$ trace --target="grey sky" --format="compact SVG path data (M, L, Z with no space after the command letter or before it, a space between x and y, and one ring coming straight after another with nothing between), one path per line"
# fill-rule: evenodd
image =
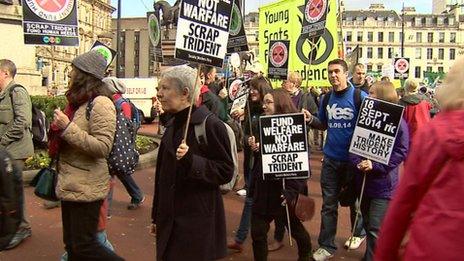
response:
M146 11L153 11L153 0L121 0L122 6L122 17L142 17L146 16ZM387 9L401 10L403 2L402 0L388 0L390 1L382 0L344 0L346 8L349 10L352 9L367 9L371 3L384 3ZM423 13L431 13L432 5L432 0L404 0L405 6L414 6L418 12ZM261 6L275 2L278 0L247 0L245 5L247 12L253 11L257 11L259 6ZM113 6L117 7L117 0L111 0ZM166 0L172 4L176 1L174 0ZM116 12L112 15L115 16Z

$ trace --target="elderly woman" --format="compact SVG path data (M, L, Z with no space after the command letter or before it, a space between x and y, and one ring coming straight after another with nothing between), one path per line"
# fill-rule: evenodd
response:
M51 128L50 156L59 159L58 166L58 181L56 189L57 195L61 200L62 206L63 237L69 260L123 260L112 251L105 247L97 241L97 228L99 221L99 212L102 204L108 193L109 187L109 176L106 158L109 154L112 147L115 130L116 118L115 110L110 94L102 81L106 68L106 60L97 52L91 51L75 58L72 62L72 69L70 76L69 89L66 94L68 103L63 113L60 109L55 110L54 119ZM93 103L92 109L87 113L87 107L89 103Z
M190 105L198 82L194 82L198 72L187 65L172 67L163 73L158 86L158 98L165 112L172 114L173 118L169 121L161 142L158 155L155 179L155 193L153 202L152 221L152 232L156 233L156 246L157 260L212 260L221 258L226 255L226 232L224 208L219 186L229 182L233 176L234 167L227 130L224 124L204 106L192 108L190 124L186 126ZM194 131L194 126L205 122L207 144L198 144ZM185 142L183 137L185 128L189 129Z
M301 109L305 109L311 113L311 114L316 115L318 110L317 105L313 97L309 92L307 93L302 90L301 89L302 82L302 78L298 72L290 72L288 75L287 80L283 81L282 88L287 91L290 95L293 103L299 112Z
M409 236L402 260L461 260L464 255L464 205L462 201L464 197L464 126L464 75L462 71L464 64L464 58L460 58L454 65L446 77L444 86L437 91L437 98L442 111L429 123L419 130L413 140L410 153L406 161L404 174L394 197L390 205L381 228L376 251L375 260L399 260L399 253L400 245L408 230Z

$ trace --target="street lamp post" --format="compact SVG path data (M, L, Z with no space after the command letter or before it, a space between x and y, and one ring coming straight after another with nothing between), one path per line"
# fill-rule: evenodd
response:
M404 0L403 2L402 13L401 17L402 15L401 23L402 21L402 30L401 47L401 57L404 57L404 43L405 39L404 26L404 14L405 16L404 9Z
M123 0L118 0L117 15L117 22L116 47L117 54L116 61L116 76L119 77L120 77L120 54L121 53L120 42L121 23L121 1Z

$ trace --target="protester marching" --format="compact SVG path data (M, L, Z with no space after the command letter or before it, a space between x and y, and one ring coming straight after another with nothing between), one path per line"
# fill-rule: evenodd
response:
M463 253L464 207L460 202L464 181L463 78L464 52L448 50L450 63L444 58L445 46L456 43L463 35L436 33L439 41L434 41L434 32L405 33L404 29L435 23L451 27L464 21L460 4L449 5L439 14L417 17L415 12L403 6L402 15L386 11L383 3L373 4L362 19L351 17L361 14L344 10L346 1L326 0L269 0L264 3L240 0L201 0L155 1L139 24L134 21L121 23L122 0L92 2L91 13L81 0L34 1L0 0L0 30L6 34L19 29L21 41L2 42L6 49L15 44L20 52L0 52L0 260L157 260L161 261L264 260L460 260ZM94 29L111 25L111 14L93 14L99 8L118 11L112 41L103 33L94 36ZM388 28L396 23L402 25L400 40ZM422 44L427 48L427 65L420 64ZM373 53L381 59L388 34L388 59L375 60ZM101 21L89 31L83 28L95 20ZM260 11L245 16L250 4ZM25 60L35 60L35 68L25 67ZM58 72L61 64L68 64L62 75ZM379 31L366 33L362 25ZM31 49L41 53L40 57L31 56ZM3 20L8 20L8 28L3 30ZM41 87L36 86L37 78L42 78ZM51 77L38 77L48 71ZM37 95L43 88L47 95ZM440 3L433 1L434 11Z

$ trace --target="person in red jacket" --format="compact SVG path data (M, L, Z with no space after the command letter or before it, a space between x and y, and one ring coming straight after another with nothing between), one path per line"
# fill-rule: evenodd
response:
M431 120L430 111L432 109L432 105L429 101L428 97L423 94L418 92L418 88L419 86L418 82L412 79L406 80L404 85L405 95L400 99L399 104L404 106L405 108L403 116L406 121L408 125L409 133L410 138L413 138L418 129Z
M464 58L460 58L453 66L447 76L444 86L439 88L437 92L437 99L442 110L433 120L418 131L414 138L412 148L405 165L405 171L385 217L377 243L375 259L380 261L401 260L462 260L464 255L464 205L462 201L464 197L464 103L464 75L462 71L464 64ZM402 258L399 255L401 244L408 231L409 235Z
M124 186L131 198L131 202L126 208L130 210L135 210L141 206L145 199L143 193L135 181L132 176L121 173L110 173L114 176L115 174ZM118 100L123 98L122 94L124 94L126 90L126 86L118 79L114 77L107 77L102 80L108 89L113 93L113 100L116 105ZM132 119L132 109L131 105L127 102L123 101L121 104L121 110L127 119ZM108 197L109 204L108 207L108 217L110 217L110 210L112 201L113 189L115 182L113 176L111 180L111 184L110 191Z

